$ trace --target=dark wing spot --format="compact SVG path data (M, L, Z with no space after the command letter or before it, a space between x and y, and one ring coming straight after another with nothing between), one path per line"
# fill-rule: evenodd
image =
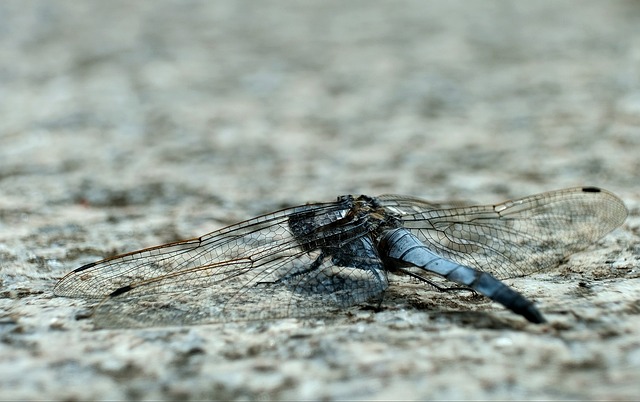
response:
M584 192L598 193L601 192L601 189L596 187L583 187L582 190Z
M133 289L133 286L129 285L122 287L117 289L110 294L109 297L115 297L122 294L127 292Z
M87 264L74 270L73 272L75 273L83 271L96 265L97 263L98 262L93 262L88 264Z

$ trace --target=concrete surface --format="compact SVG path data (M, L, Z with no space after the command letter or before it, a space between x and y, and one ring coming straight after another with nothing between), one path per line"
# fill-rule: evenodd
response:
M640 378L640 3L619 1L465 2L403 1L399 2L153 1L4 1L0 3L0 399L405 399L637 399ZM356 308L334 318L131 330L93 330L90 319L81 319L89 305L82 300L54 297L51 288L63 274L83 264L118 253L202 234L256 214L309 201L333 200L338 194L408 194L434 200L460 199L486 203L576 185L600 185L620 195L631 212L625 225L554 270L507 282L535 300L551 323L536 327L483 299L462 294L441 294L414 283L393 288L380 312Z

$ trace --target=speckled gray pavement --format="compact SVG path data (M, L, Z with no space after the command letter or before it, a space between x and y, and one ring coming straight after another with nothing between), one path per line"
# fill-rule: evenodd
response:
M615 1L352 2L148 1L1 1L0 6L0 399L385 399L637 399L640 380L640 3ZM491 203L548 190L579 185L598 185L619 194L631 213L622 227L554 269L507 282L535 301L550 323L536 326L481 298L464 293L439 293L412 281L390 289L380 311L356 308L330 318L125 330L94 330L84 300L54 297L51 288L66 272L86 263L122 252L203 234L231 223L289 205L334 199L339 194L401 193L438 201L451 199Z

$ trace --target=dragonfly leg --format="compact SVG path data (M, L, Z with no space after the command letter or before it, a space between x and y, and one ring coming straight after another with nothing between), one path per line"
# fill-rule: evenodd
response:
M396 267L396 269L407 275L426 283L435 288L440 292L459 291L468 291L477 294L475 290L469 287L465 286L461 286L445 287L440 285L435 282L405 268L401 267Z
M325 255L322 251L319 256L307 267L304 269L295 271L287 274L273 281L267 281L257 282L257 284L262 285L276 285L288 282L295 278L308 274L319 269L325 260Z

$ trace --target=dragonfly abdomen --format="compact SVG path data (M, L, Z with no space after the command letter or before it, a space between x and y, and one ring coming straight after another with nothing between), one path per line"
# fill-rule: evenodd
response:
M397 263L409 264L433 273L440 275L453 282L464 285L497 302L516 313L521 315L531 322L536 323L545 323L545 319L530 300L489 274L464 265L459 264L439 256L430 250L419 239L406 229L398 228L386 232L379 241L379 252L387 259Z

